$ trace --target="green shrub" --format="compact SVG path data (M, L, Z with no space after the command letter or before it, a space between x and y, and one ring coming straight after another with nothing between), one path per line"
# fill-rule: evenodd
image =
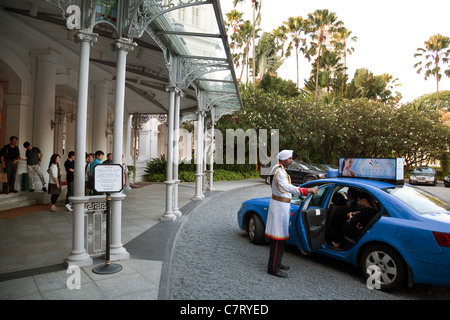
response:
M243 164L244 165L221 164L214 164L214 172L213 181L220 181L239 180L253 178L259 178L259 172L255 170L255 165ZM147 172L149 181L158 182L162 182L166 181L166 173L167 161L163 155L159 158L155 158L147 162L145 173ZM180 162L178 169L178 179L182 182L195 182L196 163L184 163Z
M161 174L166 175L166 171L167 161L165 158L165 155L163 155L159 158L154 158L151 160L147 162L147 165L145 170L143 171L148 174L151 176L155 174Z
M178 175L178 179L183 182L195 182L196 177L194 172L186 171L179 171Z
M149 181L160 182L164 182L166 179L166 174L152 174L150 175L149 176Z

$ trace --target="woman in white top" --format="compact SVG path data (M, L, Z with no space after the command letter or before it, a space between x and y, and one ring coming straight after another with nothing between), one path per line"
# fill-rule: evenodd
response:
M52 205L50 211L57 212L56 203L61 193L61 183L59 162L60 156L59 154L53 154L51 157L48 170L49 176L48 192L51 196L51 203Z

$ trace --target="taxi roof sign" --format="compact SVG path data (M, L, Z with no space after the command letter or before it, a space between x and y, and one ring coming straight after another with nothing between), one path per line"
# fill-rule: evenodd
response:
M338 176L343 177L353 177L388 181L397 184L404 184L404 158L340 158L339 163Z

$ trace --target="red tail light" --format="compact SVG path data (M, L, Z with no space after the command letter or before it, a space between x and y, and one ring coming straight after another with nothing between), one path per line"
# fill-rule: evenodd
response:
M433 232L433 234L439 246L446 247L450 247L450 234L446 233L437 232Z

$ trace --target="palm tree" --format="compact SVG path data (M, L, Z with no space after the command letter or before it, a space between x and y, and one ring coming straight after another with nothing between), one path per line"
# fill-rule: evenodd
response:
M332 36L332 40L331 42L338 53L342 53L343 57L343 65L346 70L346 61L347 53L351 55L355 50L353 47L348 47L347 44L347 40L349 40L354 42L358 41L356 36L351 37L352 31L348 30L344 27L342 27L337 29L335 33Z
M356 42L358 38L355 36L351 37L352 31L348 30L344 27L340 27L332 36L332 43L336 52L342 56L343 60L343 65L344 71L343 69L344 80L346 77L346 72L347 68L346 65L346 61L347 53L350 55L356 50L352 47L347 47L347 40L351 41ZM343 96L345 89L346 81L341 81L341 96Z
M258 0L251 0L252 2L253 21L252 26L253 51L252 67L253 69L253 83L255 83L255 53L256 47L255 43L256 37L256 24L260 25L261 15L261 4L262 0L256 1ZM233 0L233 6L235 7L239 4L244 2L246 0ZM257 15L256 13L257 10Z
M238 40L236 36L237 35L237 31L239 24L243 22L242 15L243 17L243 13L234 9L227 13L226 12L227 21L224 22L228 32L228 27L232 27L231 40L230 46L232 50L232 56L234 56L234 52L236 48Z
M320 58L319 67L319 83L318 85L322 88L326 88L326 95L323 96L323 100L329 103L335 99L339 98L339 88L342 87L342 82L345 82L347 78L344 74L344 68L338 53L334 51L325 50L322 54ZM309 80L305 81L305 91L309 92L312 95L315 91L316 86L315 79L316 70L317 64L316 64L313 69Z
M281 58L283 58L285 54L284 51L284 46L287 40L287 34L286 36L287 31L286 27L284 25L274 29L273 29L271 33L275 42L275 48L277 52L281 50L280 57Z
M235 9L234 9L227 13L226 12L227 21L225 21L225 23L226 27L232 26L232 33L235 33L240 22L241 23L242 22L243 12L240 12Z
M343 24L342 21L338 21L336 13L330 12L326 9L322 10L317 10L313 13L308 14L308 27L310 31L312 41L311 43L317 52L316 67L316 83L315 96L317 97L319 70L319 62L321 54L325 47L325 41L327 40L327 36L331 35L336 32L337 28Z
M282 62L282 58L277 55L277 51L274 36L271 34L264 31L261 37L256 48L255 63L256 61L256 70L259 76L260 80L260 87L261 87L264 76L267 72L274 74L279 67L281 66Z
M297 72L297 88L299 88L299 61L298 54L301 50L309 60L309 54L307 54L306 37L301 38L302 32L304 36L306 36L307 30L306 25L306 21L300 16L296 17L289 17L287 21L284 22L284 28L289 36L291 40L288 45L285 56L289 57L293 48L295 47L296 60ZM278 28L283 28L282 26Z
M235 37L239 44L241 49L243 47L244 52L240 55L242 58L242 66L241 73L239 79L240 83L243 75L244 67L245 69L246 65L248 70L248 65L250 45L251 37L253 28L251 23L248 19L244 23L240 24ZM237 67L239 67L239 62L237 62Z
M419 67L416 72L420 74L423 68L426 68L425 75L425 81L431 76L436 76L437 94L437 108L439 111L439 83L442 77L441 68L440 63L445 64L449 62L450 48L450 38L439 34L437 34L430 37L428 41L425 42L425 48L418 48L416 54L415 52L414 57L424 57L425 61L430 60L422 66L422 61L417 62L414 66L415 68ZM450 69L448 69L443 72L448 77L450 77Z

